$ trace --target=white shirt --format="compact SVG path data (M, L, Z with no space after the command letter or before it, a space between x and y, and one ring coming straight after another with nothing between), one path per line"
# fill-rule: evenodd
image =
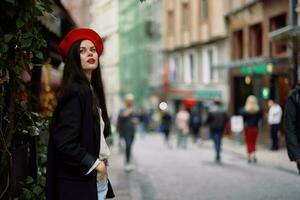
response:
M93 165L86 174L87 175L93 170L95 169L100 162L100 160L103 160L108 159L109 155L110 157L110 151L105 139L104 134L104 128L105 124L102 117L102 113L100 108L98 108L98 111L100 119L100 146L99 155L99 159L97 159Z
M108 159L108 158L110 155L110 151L105 139L104 134L104 128L105 124L102 117L101 110L99 107L98 110L100 118L100 130L101 136L100 143L101 141L99 155L100 160Z
M277 104L273 104L270 108L268 114L268 121L270 125L275 124L280 124L281 119L282 115L282 111L281 107Z

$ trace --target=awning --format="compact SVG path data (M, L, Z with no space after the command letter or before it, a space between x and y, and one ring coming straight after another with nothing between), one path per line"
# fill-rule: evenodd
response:
M269 37L271 41L275 41L284 40L292 39L294 37L299 37L300 35L300 26L295 26L289 25L279 29L278 29L269 33Z
M250 58L246 59L236 60L223 64L217 65L213 65L212 68L215 69L227 69L236 67L247 66L251 66L258 65L262 63L270 63L274 64L279 63L283 63L288 61L288 57L256 57L254 58Z

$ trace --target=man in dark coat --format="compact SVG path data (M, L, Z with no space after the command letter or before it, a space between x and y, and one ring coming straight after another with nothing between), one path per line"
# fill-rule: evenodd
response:
M284 116L285 130L286 142L288 154L291 161L296 162L299 170L299 175L300 173L300 85L297 85L290 93L288 97L285 109L285 118Z
M215 99L217 100L214 100L214 105L212 105L208 114L207 122L209 126L211 136L214 142L215 150L216 155L215 160L216 163L219 164L221 163L221 154L222 140L223 134L228 118L227 114L223 108L222 107L222 103L219 99Z

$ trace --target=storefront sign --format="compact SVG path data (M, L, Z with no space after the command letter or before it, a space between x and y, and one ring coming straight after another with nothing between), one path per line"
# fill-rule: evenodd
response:
M217 90L196 90L195 92L195 96L198 97L204 97L208 98L221 97L222 95L221 96L221 91Z
M259 65L247 66L241 66L240 71L241 75L248 76L246 75L257 74L265 74L269 72L271 70L269 69L267 64L257 64Z
M269 96L270 92L269 88L265 87L263 88L262 89L262 98L265 99L269 99Z

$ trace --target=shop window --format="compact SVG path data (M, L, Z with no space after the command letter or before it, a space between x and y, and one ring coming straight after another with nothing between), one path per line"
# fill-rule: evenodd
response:
M202 79L203 77L203 82L206 84L208 84L212 82L214 77L213 72L213 68L214 53L213 48L211 48L206 51L205 52L203 62L203 74Z
M200 13L202 21L203 20L207 20L208 16L208 9L207 0L201 0L200 7L201 13Z
M262 54L262 24L260 23L252 26L250 26L250 43L249 41L250 52L249 50L250 55L248 56L253 57L261 56Z
M213 80L212 65L213 67L213 51L211 50L208 51L208 55L209 69L209 73L210 81Z
M183 23L182 25L183 31L189 31L190 22L189 21L189 5L190 4L186 3L181 4L183 5L182 10L183 10L182 23Z
M271 18L270 21L271 31L272 31L285 27L287 22L286 23L286 18L287 18L286 14L281 14L281 15ZM279 55L287 52L287 47L284 41L276 41L278 42L274 42L272 46L272 51L273 55Z
M189 55L190 65L190 76L192 81L196 80L195 79L195 75L194 70L195 72L194 58L193 54L191 54Z
M237 59L242 59L243 57L243 32L242 30L238 30L238 31L233 32L232 43L231 47L232 51L232 57L234 60Z
M172 11L168 11L168 34L169 36L173 36L174 34L174 30L175 32L174 27L174 12Z

